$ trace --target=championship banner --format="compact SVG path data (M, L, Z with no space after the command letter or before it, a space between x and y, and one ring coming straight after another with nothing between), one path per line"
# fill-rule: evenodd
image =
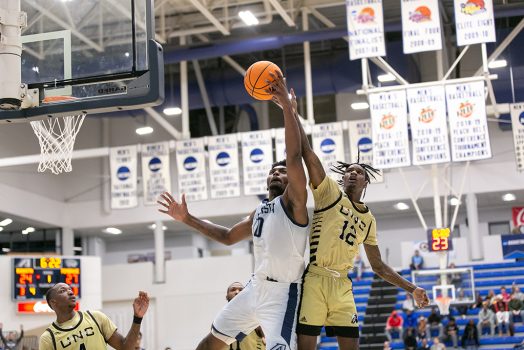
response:
M481 43L496 42L495 24L492 0L454 0L454 6L456 30L457 42L457 46L463 46Z
M410 166L410 159L407 120L406 90L398 90L387 92L370 94L369 99L370 111L372 124L373 154L373 167L380 169L385 169L406 166Z
M187 201L191 201L204 200L208 199L207 188L206 169L204 147L204 138L198 138L194 139L186 140L176 142L176 154L178 174L178 188L180 194L185 193Z
M264 130L266 131L248 132L241 135L242 148L243 170L244 194L249 195L267 194L267 179L271 166L274 162L273 157L273 148L272 143L271 130Z
M513 132L515 151L517 167L519 171L524 171L524 103L518 103L516 104L511 104L510 106Z
M429 86L431 87L407 89L407 96L411 128L413 155L413 164L418 165L435 164L439 163L450 162L450 154L446 116L446 104L444 87L440 86Z
M110 149L110 161L111 183L111 209L122 209L136 207L138 203L137 202L137 145L129 146L113 148Z
M439 9L438 0L402 0L401 5L403 36L403 50L405 54L408 54L427 51L442 50L441 23L439 13Z
M146 205L155 205L160 194L164 192L171 192L170 161L170 157L169 142L159 142L161 143L148 144L142 145L141 160L142 158L142 172L143 182L144 204Z
M351 157L350 162L357 162L358 159L360 163L371 165L373 164L373 156L372 152L373 146L372 138L371 121L370 119L358 120L348 121L348 131L350 150L350 155ZM375 179L371 176L371 183L379 183L383 182L383 174L381 170L380 174L375 174Z
M385 56L385 40L383 18L382 0L346 0L347 17L347 21L349 41L350 59L353 60L371 57Z
M286 159L286 155L285 134L285 129L283 128L278 128L280 129L275 129L275 145L276 161L280 161Z
M344 144L342 124L340 123L328 123L324 124L319 124L312 126L312 144L314 152L317 154L325 169L327 174L336 179L340 179L340 175L332 171L331 168L333 165L337 165L337 161L345 162Z
M513 207L512 210L512 216L513 226L516 227L523 225L524 225L524 207Z
M240 196L240 185L238 147L237 134L229 134L213 137L208 137L209 166L210 186L211 198L223 198Z
M452 85L446 85L446 97L450 130L452 158L453 161L469 161L490 158L491 152L489 134L487 124L484 87L483 81L469 83Z

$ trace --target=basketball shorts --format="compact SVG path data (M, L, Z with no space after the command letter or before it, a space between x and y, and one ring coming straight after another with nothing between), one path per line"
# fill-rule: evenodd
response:
M338 336L352 338L359 338L359 332L358 317L352 289L352 280L347 276L347 272L329 270L310 264L307 269L304 279L302 296L298 320L297 333L305 335L319 336L322 326L326 326L326 332L328 336Z
M254 276L241 293L240 293L223 308L214 321L212 327L212 335L229 345L235 341L240 341L260 325L265 333L267 349L280 350L296 350L296 321L301 287L300 283L285 283L263 280Z

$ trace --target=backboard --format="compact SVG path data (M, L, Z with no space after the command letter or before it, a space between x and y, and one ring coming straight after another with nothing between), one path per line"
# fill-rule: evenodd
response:
M5 0L9 3L19 2L21 11L27 15L27 23L22 30L21 81L26 87L26 91L20 94L29 96L37 102L29 106L22 104L21 108L14 107L9 110L0 110L0 123L35 120L50 116L64 116L79 112L91 114L95 113L142 108L162 103L164 93L162 47L154 41L154 13L153 0ZM6 69L0 61L0 85ZM52 96L67 96L75 99L52 100Z

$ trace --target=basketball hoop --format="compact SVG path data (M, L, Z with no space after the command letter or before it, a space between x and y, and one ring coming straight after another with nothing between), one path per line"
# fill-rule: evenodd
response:
M449 310L450 304L452 300L450 297L444 296L440 296L435 299L435 302L439 309L440 315L445 316L449 315Z
M30 123L39 141L41 152L41 157L38 169L39 172L43 172L49 169L54 174L58 174L72 171L71 161L75 140L84 120L86 113L62 117L51 117L47 119L36 121ZM73 98L65 96L55 96L53 97L44 99L43 103L58 103L72 100Z

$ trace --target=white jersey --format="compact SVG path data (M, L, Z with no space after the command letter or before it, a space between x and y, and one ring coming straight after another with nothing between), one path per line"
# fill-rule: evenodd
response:
M287 214L281 195L270 201L266 200L257 207L253 220L252 230L253 234L255 265L255 269L254 273L258 278L290 283L300 282L305 268L304 256L309 233L309 222L305 225L300 225L294 222L293 219Z

